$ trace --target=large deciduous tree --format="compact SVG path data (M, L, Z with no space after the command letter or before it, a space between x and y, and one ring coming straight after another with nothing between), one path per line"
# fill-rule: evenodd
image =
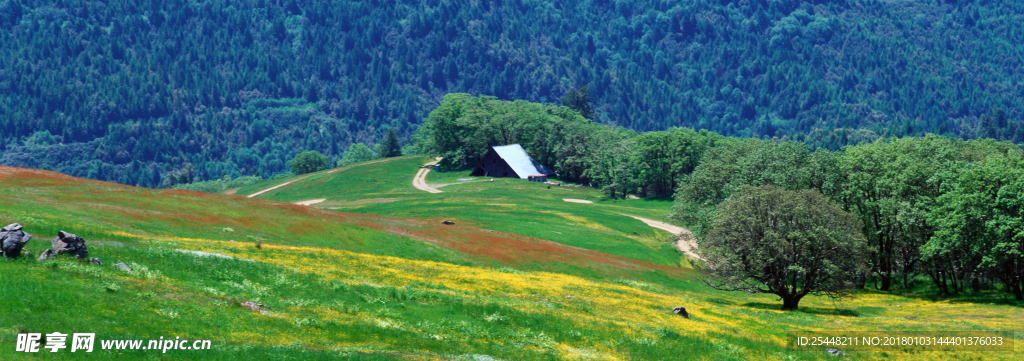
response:
M866 273L866 245L858 219L815 190L789 191L776 186L744 186L722 204L710 230L701 241L699 251L706 260L705 268L711 277L707 282L716 288L778 295L783 301L782 309L791 310L797 309L800 299L809 294L822 294L838 298L855 285L854 280Z

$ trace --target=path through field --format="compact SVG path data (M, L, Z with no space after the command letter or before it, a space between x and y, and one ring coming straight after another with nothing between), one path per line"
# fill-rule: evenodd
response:
M438 157L434 161L426 163L423 167L420 168L414 177L412 183L415 188L424 191L431 193L442 193L442 191L431 186L427 184L425 179L427 175L431 169L431 167L436 165L440 162L442 158Z
M636 219L652 227L664 230L677 236L676 247L682 252L691 258L703 260L696 252L697 247L696 240L691 231L681 227L667 223L637 216L627 215L632 218Z
M270 187L262 190L247 196L249 198L253 198L261 195L275 190L289 185L297 181L305 178L306 177L301 177Z
M300 205L308 206L320 203L326 201L326 198L321 198L317 199L305 200L303 201L295 202L295 204Z
M594 201L580 199L566 198L564 198L563 201L571 203L590 204L594 203L592 202Z

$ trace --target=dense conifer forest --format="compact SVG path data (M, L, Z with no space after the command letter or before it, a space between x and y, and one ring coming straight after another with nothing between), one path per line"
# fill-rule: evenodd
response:
M317 150L337 162L352 143L378 144L390 128L405 142L446 93L457 92L556 103L585 86L593 108L585 112L597 121L640 131L682 126L733 136L792 139L829 149L886 136L934 133L964 138L988 137L1024 141L1021 48L1024 4L1014 1L798 1L794 0L692 1L414 1L132 0L119 2L34 0L0 0L0 163L52 169L74 175L152 186L244 175L267 176L288 170L288 161L301 151ZM661 194L676 184L659 184L649 191Z

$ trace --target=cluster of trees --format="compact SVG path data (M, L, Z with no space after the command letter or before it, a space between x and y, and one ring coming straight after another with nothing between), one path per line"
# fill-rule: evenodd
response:
M371 150L365 144L359 143L352 143L340 159L336 162L336 166L340 167L356 163L364 162L380 158L386 158L399 156L403 155L400 142L394 132L389 129L381 143L376 146L376 151ZM330 165L329 157L315 150L308 150L300 153L288 163L293 174L305 174L327 169Z
M870 272L859 275L860 284L871 282L880 290L912 289L918 276L927 275L942 294L955 294L968 290L993 289L998 284L1018 299L1024 299L1022 290L1024 251L1024 180L1024 153L1017 144L988 140L964 141L933 135L923 137L888 139L847 147L839 151L811 150L804 144L751 139L729 139L710 149L692 173L683 177L677 195L676 216L697 226L698 231L714 238L715 220L724 210L719 204L743 193L744 187L769 185L792 191L813 190L826 196L859 219L868 247L862 250L868 255Z
M503 101L493 97L455 93L445 96L439 107L432 112L414 137L416 151L443 156L442 167L453 169L472 168L491 146L519 143L537 160L557 171L559 178L603 188L611 197L623 197L629 194L663 197L672 196L680 177L693 171L706 150L727 138L712 132L678 128L668 130L639 133L624 128L595 123L569 107L520 101Z
M837 209L842 212L820 224L806 224L810 233L815 226L826 233L811 240L858 244L856 248L841 248L848 258L862 260L862 267L828 266L855 273L843 279L887 290L915 288L915 280L926 275L941 293L954 294L970 289L1001 288L1021 299L1024 268L1024 151L1014 143L989 139L961 140L936 135L879 139L834 151L792 141L726 137L712 132L684 129L639 133L621 128L594 123L568 107L457 94L450 94L428 118L415 137L417 151L443 156L445 168L463 169L473 167L491 145L519 143L540 162L553 168L560 178L601 187L613 198L631 194L676 197L675 216L693 227L706 242L729 242L746 236L727 236L716 224L737 222L735 213L758 214L734 209L761 209L767 212L763 217L776 217L765 204L776 204L770 199L790 198L807 200L803 207L780 200L779 212L806 209L807 214L828 215ZM770 193L760 206L728 206L729 199L750 199L752 190ZM797 289L789 295L797 302L801 292L818 292ZM787 235L798 230L773 230ZM756 187L775 187L770 192ZM794 239L796 245L810 240ZM827 285L831 280L817 279Z
M284 172L298 150L314 149L334 159L352 143L377 143L389 127L405 139L445 93L456 91L546 102L592 98L590 108L579 108L585 117L642 131L682 126L733 136L788 137L831 148L868 138L925 133L1024 140L1020 47L1024 34L1017 30L1024 4L1011 1L755 1L585 0L443 1L157 0L105 1L1 0L0 13L0 163L52 169L76 175L150 186L177 183L191 163L193 180Z

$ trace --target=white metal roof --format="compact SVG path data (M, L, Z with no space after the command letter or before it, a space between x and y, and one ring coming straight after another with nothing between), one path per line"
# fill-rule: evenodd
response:
M496 146L492 147L498 155L500 157L505 160L514 171L519 178L526 179L532 175L545 175L549 173L542 165L533 160L525 150L518 144L510 144L512 145Z

